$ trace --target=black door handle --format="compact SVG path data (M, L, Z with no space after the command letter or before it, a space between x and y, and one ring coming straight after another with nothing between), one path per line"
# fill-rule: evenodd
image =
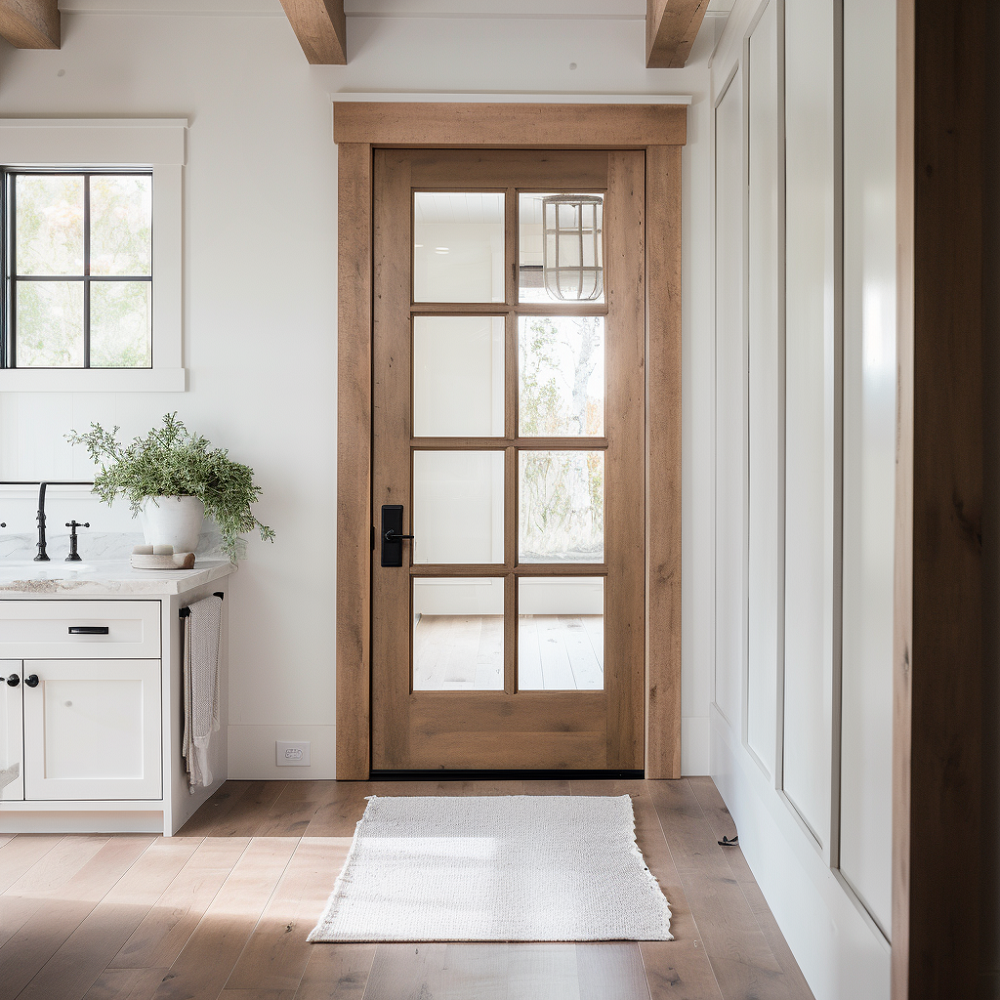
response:
M381 507L381 536L382 540L381 551L381 567L401 567L403 563L403 547L402 543L404 539L413 539L413 534L403 534L403 506L398 504L386 504Z
M68 626L68 634L73 635L109 635L109 626Z
M33 688L38 686L39 682L39 678L36 674L32 674L24 680L25 685Z
M20 676L16 674L12 674L7 677L6 681L7 685L11 687L15 687L19 685L20 681Z

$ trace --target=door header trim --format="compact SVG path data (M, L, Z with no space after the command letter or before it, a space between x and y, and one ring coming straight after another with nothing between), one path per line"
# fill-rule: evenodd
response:
M540 104L381 102L334 101L334 142L339 143L364 143L375 146L430 147L499 147L515 145L524 148L640 148L651 146L683 146L686 142L687 105L651 104Z

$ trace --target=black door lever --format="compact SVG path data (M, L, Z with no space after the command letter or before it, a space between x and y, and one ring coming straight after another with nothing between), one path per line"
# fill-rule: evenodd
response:
M412 534L403 534L403 506L398 504L388 504L381 507L381 567L401 567L403 563L403 540L414 538Z

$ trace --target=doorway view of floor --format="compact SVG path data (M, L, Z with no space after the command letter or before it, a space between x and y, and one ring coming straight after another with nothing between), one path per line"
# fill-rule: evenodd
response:
M413 690L504 690L504 621L501 615L457 615L421 615L414 625L413 642ZM520 690L601 690L604 684L604 631L602 614L540 614L518 616L518 677Z

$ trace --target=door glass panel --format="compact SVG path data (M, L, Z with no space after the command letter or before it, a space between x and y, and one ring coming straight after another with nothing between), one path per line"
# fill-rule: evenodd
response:
M45 779L137 779L143 777L145 763L143 751L143 693L141 680L96 679L92 680L55 679L43 682L45 746L44 775Z
M604 317L567 316L563 317L522 316L519 321L519 433L523 436L599 436L603 434L605 386L604 367Z
M604 561L604 451L521 451L519 473L519 557L522 562L566 562L600 563Z
M519 195L519 301L524 303L585 301L599 303L604 301L603 253L603 196L598 194L549 194L528 193Z
M415 192L414 199L413 297L415 302L505 302L504 268L504 194L493 192Z
M604 684L604 579L600 577L547 578L522 578L518 582L518 690L601 690Z
M504 558L504 453L500 451L415 451L413 463L413 564L449 564L502 563Z
M504 436L504 336L505 322L503 317L417 316L413 321L413 436Z
M504 690L504 582L502 578L482 578L414 579L413 584L413 690Z

